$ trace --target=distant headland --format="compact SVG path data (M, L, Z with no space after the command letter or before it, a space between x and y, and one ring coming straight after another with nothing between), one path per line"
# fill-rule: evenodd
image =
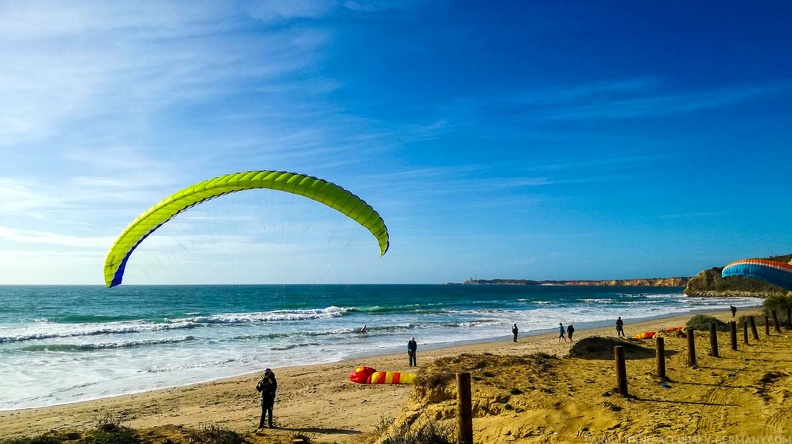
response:
M685 287L690 279L690 277L670 277L666 278L653 278L610 280L544 280L540 281L520 279L470 279L463 282L464 285L546 285L569 286L636 286L659 287Z
M610 280L538 280L516 279L470 279L460 283L464 285L514 285L599 286L635 286L658 287L684 287L683 293L689 296L718 297L738 296L749 297L768 297L776 295L787 295L788 291L782 288L754 278L737 276L724 279L720 276L724 267L715 267L702 271L692 277L679 277L657 278ZM778 256L772 256L765 259L792 264L792 254Z

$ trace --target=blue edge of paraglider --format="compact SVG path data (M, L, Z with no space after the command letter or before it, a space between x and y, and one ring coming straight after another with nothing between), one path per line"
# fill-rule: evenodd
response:
M792 273L786 270L759 264L738 264L723 269L722 273L722 277L737 276L743 276L758 279L784 288L788 290L792 290Z
M120 264L118 269L114 275L110 285L108 288L112 288L121 284L122 282L123 276L127 262L134 250L151 234L174 217L179 214L199 204L212 199L234 192L235 191L228 191L216 195L207 197L183 208L175 213L173 215L156 226L138 240L135 244L127 253Z
M126 265L128 260L133 252L149 235L155 231L164 224L164 222L151 230L145 235L127 252L113 278L109 287L110 288L117 286L121 284Z

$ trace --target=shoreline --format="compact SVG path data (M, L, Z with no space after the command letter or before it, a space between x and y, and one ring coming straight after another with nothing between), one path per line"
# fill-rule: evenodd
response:
M258 372L243 372L237 374L208 378L208 379L180 384L170 385L149 389L130 391L85 399L40 406L4 409L0 405L0 413L65 406L87 402L92 402L125 396L138 395L160 390L175 389L258 374ZM294 367L305 367L325 365L399 355L403 347L399 345L371 351L360 351L342 359L290 366L272 367L274 369ZM511 334L500 336L467 340L425 344L418 344L423 351L443 350L443 349L511 341ZM700 314L720 313L720 311L709 308L695 308L685 312L669 313L626 320L632 323L640 323L665 320L669 318L689 316ZM574 324L579 331L608 328L612 328L613 321L586 321ZM556 327L544 329L532 330L520 332L520 337L525 338L555 334ZM740 307L740 310L758 310L763 309L761 305Z
M211 381L45 407L0 411L0 436L22 436L54 430L82 430L92 428L103 412L114 415L118 420L136 429L170 425L197 428L208 423L238 431L253 431L260 413L255 387L260 371ZM341 438L373 433L382 416L398 417L405 405L411 390L411 385L360 385L349 382L349 375L358 366L364 365L385 371L411 372L405 352L357 357L336 362L273 368L278 378L279 388L274 415L278 429L266 433L288 433L310 431L321 434L318 442L333 442ZM443 357L482 353L499 355L545 353L558 356L566 356L571 344L558 342L555 333L543 332L521 335L516 344L508 335L506 340L498 340L423 348L418 346L418 371L428 363ZM691 316L703 313L689 313L638 321L626 320L625 329L628 338L640 332L683 325ZM576 324L575 340L591 336L614 336L613 325L585 329ZM732 316L725 310L706 310L706 314L725 319ZM376 416L368 413L370 407L375 406ZM268 366L262 363L261 370Z
M0 405L0 419L3 413L56 407L134 395L138 395L161 390L176 389L225 380L246 377L256 375L261 372L244 372L234 375L217 377L191 383L171 385L150 389L114 394L76 401L40 406L27 407L15 409L4 409ZM353 353L345 359L292 366L272 367L276 370L297 367L307 367L329 365L346 362L380 358L379 357L399 356L401 347L395 346L394 347L368 352L362 351L357 353ZM421 344L422 351L440 351L447 349L497 343L510 341L513 337L509 334L497 337L429 344ZM708 314L713 315L722 311L706 308L701 308L682 313L665 314L626 320L634 324L639 324L679 317L688 317L700 314ZM578 332L596 329L614 328L611 321L586 321L574 324ZM520 338L529 338L555 334L556 327L544 329L520 332ZM754 311L763 309L761 305L740 308L741 310Z

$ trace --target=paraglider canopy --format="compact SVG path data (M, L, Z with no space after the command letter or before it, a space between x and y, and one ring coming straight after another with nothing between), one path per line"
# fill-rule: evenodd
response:
M368 230L378 242L381 255L385 254L389 247L389 235L383 219L371 206L357 196L336 184L311 176L295 173L280 171L261 170L228 174L200 182L183 189L157 203L135 219L114 242L107 255L104 267L105 282L109 288L121 284L126 265L133 251L154 231L180 213L194 206L214 198L240 191L255 189L268 189L300 195L328 206L347 216Z
M786 263L765 259L743 259L728 264L722 271L722 277L727 278L731 276L741 276L759 279L787 290L792 290L792 265Z

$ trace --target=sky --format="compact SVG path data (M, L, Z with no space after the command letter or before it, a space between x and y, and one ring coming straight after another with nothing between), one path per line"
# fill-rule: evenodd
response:
M114 240L133 219L166 196L201 180L242 170L283 170L320 177L350 190L376 209L388 225L391 249L381 258L375 239L361 226L309 199L263 190L236 193L196 206L163 225L135 249L127 267L124 284L275 283L435 283L498 278L547 280L610 279L686 276L739 259L792 253L789 230L792 213L792 3L784 1L727 2L640 1L386 1L382 0L206 1L0 1L0 284L104 284L103 261Z

